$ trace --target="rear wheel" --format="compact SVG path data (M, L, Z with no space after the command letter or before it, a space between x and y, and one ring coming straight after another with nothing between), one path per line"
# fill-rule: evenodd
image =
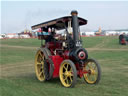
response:
M36 75L39 81L45 81L46 80L45 71L45 58L44 53L40 50L38 50L35 57L35 67Z
M60 80L63 86L66 87L74 87L75 83L76 85L77 77L77 73L76 68L74 64L71 60L65 60L61 63L59 71Z
M100 66L96 60L92 59L88 59L85 64L84 70L88 72L87 73L83 75L85 81L89 84L95 84L99 83L101 76L101 70Z
M51 51L50 53L49 49L45 48L40 48L37 52L35 58L35 67L36 75L39 81L40 80L41 81L50 80L52 77L54 69L54 66L52 60L48 57L51 56Z

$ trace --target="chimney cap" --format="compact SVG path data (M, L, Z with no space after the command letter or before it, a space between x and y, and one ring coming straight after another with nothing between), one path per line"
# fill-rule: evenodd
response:
M72 10L71 13L71 15L77 15L78 14L77 10Z

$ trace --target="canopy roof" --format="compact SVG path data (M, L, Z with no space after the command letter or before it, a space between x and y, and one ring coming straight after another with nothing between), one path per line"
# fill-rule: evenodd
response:
M65 25L67 28L68 24L69 23L67 22L72 20L72 16L67 16L63 17L52 20L42 23L32 26L32 30L38 29L39 28L43 28L41 29L45 30L49 28L54 28L58 30L65 29ZM87 20L84 19L80 17L78 17L79 26L87 24ZM72 24L71 23L71 25L72 25Z

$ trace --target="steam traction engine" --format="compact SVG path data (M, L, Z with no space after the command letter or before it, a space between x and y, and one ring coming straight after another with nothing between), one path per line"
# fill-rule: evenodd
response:
M41 28L40 29L38 33L38 37L41 41L41 46L37 52L35 58L35 69L38 80L43 82L47 80L49 80L53 78L59 77L61 82L64 87L74 87L75 83L76 85L77 77L81 78L83 77L85 81L86 82L90 84L95 84L99 82L101 74L100 67L96 60L92 59L88 59L88 54L85 48L82 47L82 42L81 38L79 34L79 26L81 26L87 24L87 20L84 19L76 16L78 15L77 11L72 11L71 14L71 16L67 16L56 19L46 22L36 25L32 26L32 28L33 30ZM57 30L63 30L61 29L65 29L64 33L58 34Z

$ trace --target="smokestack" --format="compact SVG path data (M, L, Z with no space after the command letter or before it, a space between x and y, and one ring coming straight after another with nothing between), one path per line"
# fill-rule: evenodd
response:
M75 46L77 42L79 40L79 36L78 27L79 27L78 22L78 17L77 19L78 12L75 10L74 9L71 13L72 17L72 21L73 33L73 39L75 42Z

